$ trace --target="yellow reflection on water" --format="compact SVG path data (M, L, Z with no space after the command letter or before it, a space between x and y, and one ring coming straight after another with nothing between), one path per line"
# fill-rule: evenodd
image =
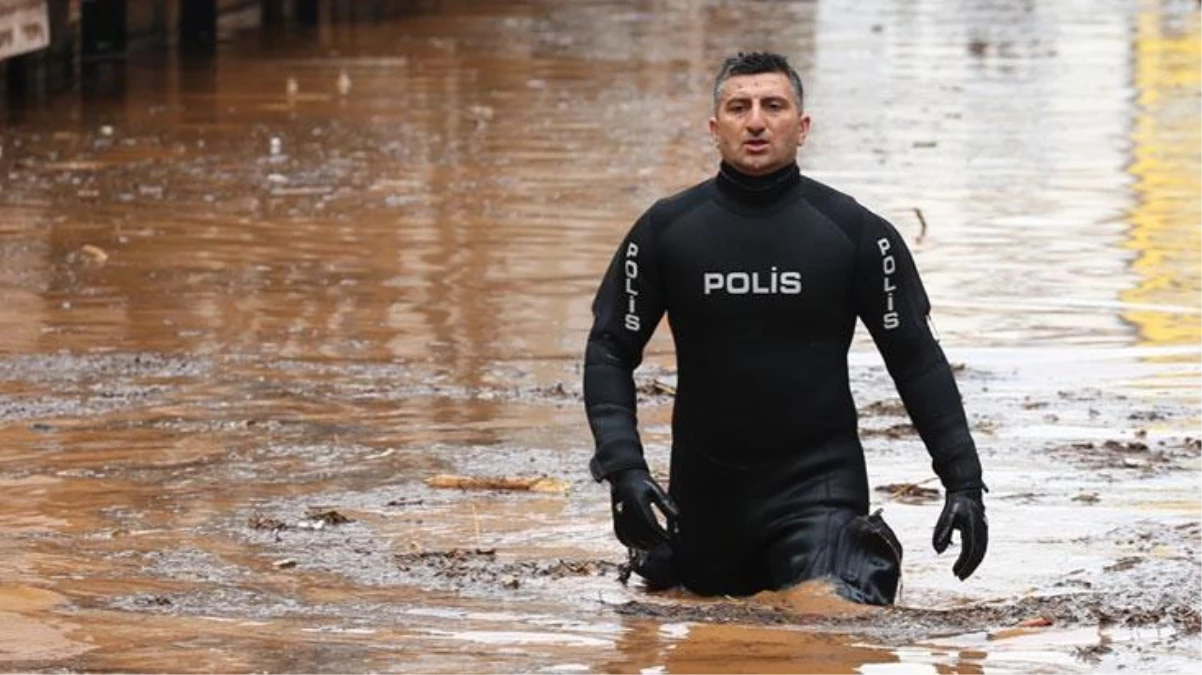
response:
M1137 327L1142 346L1197 345L1202 338L1202 317L1197 309L1202 296L1200 238L1202 223L1199 173L1202 169L1199 96L1202 92L1202 44L1197 11L1174 15L1166 11L1164 1L1149 0L1142 5L1136 25L1134 82L1138 97L1133 136L1133 157L1129 172L1135 177L1136 206L1131 215L1132 226L1125 246L1138 254L1131 265L1139 281L1119 297L1132 308L1123 317Z

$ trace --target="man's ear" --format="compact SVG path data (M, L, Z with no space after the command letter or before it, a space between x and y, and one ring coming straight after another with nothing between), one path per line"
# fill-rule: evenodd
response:
M715 146L719 143L718 135L717 131L718 127L718 123L715 117L710 117L708 123L708 128L713 142Z
M810 115L802 113L800 120L798 137L797 142L798 147L800 147L804 144L809 132L811 121Z

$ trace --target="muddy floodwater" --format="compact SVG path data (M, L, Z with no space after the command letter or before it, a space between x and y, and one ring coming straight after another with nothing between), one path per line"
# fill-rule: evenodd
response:
M0 126L0 670L51 672L883 672L972 673L1193 672L1202 660L1202 446L1199 248L1200 13L1194 0L1021 2L685 1L428 2L383 23L327 23L314 30L233 30L211 57L148 54L95 67L82 91L6 105ZM624 572L625 552L610 534L607 492L586 474L592 443L582 409L581 362L594 288L622 234L651 201L710 176L717 164L706 130L712 72L723 55L752 47L789 53L804 77L814 126L801 158L803 171L850 194L893 221L910 243L932 299L941 342L955 368L986 471L991 550L977 574L962 584L929 543L942 500L927 457L863 328L853 346L852 373L873 494L906 550L899 605L885 610L846 606L817 585L742 600L647 592ZM651 469L665 474L675 362L662 326L637 376ZM535 490L439 488L443 477L545 479Z

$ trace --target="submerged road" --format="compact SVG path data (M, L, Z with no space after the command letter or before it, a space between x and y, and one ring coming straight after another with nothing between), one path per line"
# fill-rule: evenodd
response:
M793 2L436 2L384 24L328 24L311 33L245 31L203 60L152 54L100 68L81 92L7 106L0 125L0 670L167 672L1094 672L1193 672L1200 658L1202 293L1199 246L1200 18L1193 0L1012 3L940 0L914 3ZM864 331L852 347L853 380L874 493L907 551L898 608L864 614L809 589L736 601L650 594L617 581L624 553L609 531L607 493L586 475L591 444L580 397L580 366L593 291L617 242L650 201L707 178L717 165L705 128L713 70L727 53L756 47L786 52L801 69L814 126L801 158L802 171L853 195L892 221L912 245L983 456L993 539L984 566L964 584L928 543L940 505L926 456ZM661 329L638 376L651 468L665 472L674 367L668 330ZM548 477L547 491L461 490L430 485L436 475Z

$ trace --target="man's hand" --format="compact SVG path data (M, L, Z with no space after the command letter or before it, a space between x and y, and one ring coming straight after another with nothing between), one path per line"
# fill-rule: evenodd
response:
M960 534L961 552L953 567L953 572L960 580L965 580L974 572L985 556L988 542L988 526L983 503L981 490L977 489L948 492L942 513L935 527L933 537L933 547L937 553L943 553L950 543L953 530L959 530Z
M614 531L619 541L628 547L645 551L649 551L658 545L669 541L669 534L659 522L652 507L654 503L668 520L669 524L678 517L677 507L667 494L644 469L627 469L609 476L613 514Z

